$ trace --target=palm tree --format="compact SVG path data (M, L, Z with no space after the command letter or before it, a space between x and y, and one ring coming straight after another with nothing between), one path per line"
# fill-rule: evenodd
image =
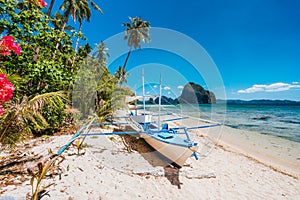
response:
M127 55L126 59L123 66L124 70L126 67L126 65L133 47L136 49L137 48L141 48L141 41L143 41L145 43L150 42L150 33L149 31L150 23L141 19L141 17L135 17L133 18L129 17L130 21L130 23L123 23L122 25L126 27L126 30L124 38L126 40L127 38L127 43L130 48Z
M105 48L105 44L102 40L100 43L101 44L96 44L96 50L93 54L93 56L98 62L101 66L101 67L105 67L107 63L106 62L107 58L110 56L108 52L109 49L106 46Z
M64 21L63 25L61 29L61 32L64 32L64 30L68 22L70 15L72 15L74 23L76 22L77 17L76 13L78 10L78 5L76 0L64 0L64 1L60 7L59 9L63 11L65 11L64 14Z
M54 16L54 20L53 18L52 23L55 29L61 29L62 25L63 27L64 20L64 16L58 12L55 12ZM75 29L71 26L67 26L66 25L65 30L71 31L69 30Z
M61 32L64 33L65 28L68 22L70 16L71 14L75 23L76 21L76 13L78 9L78 7L76 1L77 0L64 0L62 4L59 9L65 11L63 17L64 15L64 19L63 24L61 28ZM55 50L53 54L53 58L55 58L57 50L58 50L59 45L61 42L61 38L59 38L57 43L56 46Z
M47 16L50 17L51 13L55 0L51 0L47 13Z
M90 21L91 11L88 4L87 0L77 0L78 6L78 12L76 12L76 18L78 19L79 23L79 27L77 33L78 31L77 40L76 38L75 52L77 52L79 40L80 38L80 33L82 29L83 20L85 19L89 22Z
M61 33L62 31L63 33L68 22L70 15L72 16L74 22L75 24L78 18L80 24L78 32L79 33L81 33L80 32L82 28L82 24L84 19L90 20L91 12L89 5L87 1L88 0L64 0L64 1L60 7L60 10L65 11L64 14L64 21L63 25L61 29ZM103 13L100 7L95 3L91 0L90 1L90 3L92 7L96 10L98 10L101 14ZM77 36L75 51L77 51L79 39L79 34L78 34L78 38ZM59 43L57 43L56 50L58 49ZM55 51L54 55L54 57L56 53ZM72 63L73 66L74 60Z
M75 56L73 57L72 66L73 66L75 61L76 55L76 53L78 49L79 41L81 34L82 27L83 21L85 18L89 23L91 15L91 10L89 4L87 0L77 0L78 11L76 13L76 18L78 19L79 23L78 34L76 39L75 52ZM101 9L98 5L91 1L91 6L96 10L100 12L100 14L104 14L103 13Z

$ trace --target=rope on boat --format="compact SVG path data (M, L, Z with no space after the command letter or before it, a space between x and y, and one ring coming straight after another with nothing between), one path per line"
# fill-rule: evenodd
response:
M73 142L74 141L80 136L81 132L85 129L85 133L83 134L86 134L90 129L90 127L92 123L97 117L95 117L90 121L91 122L87 125L84 124L75 134L69 141L69 142L59 149L57 154L60 155L70 146Z

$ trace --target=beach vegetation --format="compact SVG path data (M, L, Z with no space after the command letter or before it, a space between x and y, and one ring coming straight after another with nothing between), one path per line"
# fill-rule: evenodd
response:
M61 108L65 103L66 99L66 95L61 91L57 92L51 92L29 97L25 96L21 99L12 101L6 103L7 109L0 117L0 142L6 144L13 144L26 136L36 134L43 130L44 131L51 126L45 116L43 116L43 108L47 106L50 109L56 110L56 108Z
M64 133L63 129L73 126L76 121L85 119L95 112L102 121L107 115L111 115L116 109L126 106L124 102L124 95L135 95L128 87L122 86L128 75L125 68L132 48L141 48L140 42L149 42L149 22L143 21L140 17L130 18L131 22L123 24L126 28L125 40L128 39L129 51L124 66L120 67L115 73L111 73L107 68L108 49L103 41L96 45L96 50L91 53L93 49L87 42L82 30L82 23L90 21L92 8L102 15L102 9L92 0L76 1L64 0L57 11L53 11L55 0L51 1L48 9L45 0L28 1L0 0L0 40L0 71L1 77L5 77L5 83L6 93L10 96L4 101L0 101L0 143L5 144L13 144L23 138L28 138L29 135L39 136L46 135L51 135L58 131ZM69 23L70 16L74 20ZM74 93L75 86L78 91ZM81 97L86 97L83 102ZM74 24L79 26L74 28Z
M59 27L61 20L59 17L51 17L45 14L43 9L46 5L45 1L26 1L0 0L0 13L1 17L0 22L0 34L5 36L0 37L0 73L5 84L1 87L1 91L6 91L6 97L5 101L1 101L0 130L0 142L12 144L24 137L31 134L43 135L44 134L51 134L64 126L66 118L71 116L67 111L68 102L69 95L66 95L71 88L81 62L91 50L88 44L81 45L77 53L73 47L75 31L68 28L68 32L62 33ZM56 43L60 38L60 43L56 52L57 56L53 59L52 55L56 48ZM8 92L10 87L14 89ZM76 59L73 59L76 53Z
M36 165L38 170L36 172L29 168L28 169L28 173L31 175L30 184L32 188L32 192L31 199L33 200L37 200L42 198L40 197L47 195L47 192L44 190L53 184L51 184L42 187L42 182L46 177L49 173L53 176L55 171L61 171L60 164L64 159L64 158L65 157L53 154L49 155L49 159L44 162L40 162Z

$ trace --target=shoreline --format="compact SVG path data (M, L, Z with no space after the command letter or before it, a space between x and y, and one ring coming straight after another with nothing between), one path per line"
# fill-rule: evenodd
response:
M189 158L184 167L177 171L167 168L167 164L163 162L157 154L149 151L149 147L141 141L131 136L127 138L104 136L86 138L87 145L84 149L85 154L77 156L75 147L71 147L63 154L66 158L61 165L63 171L61 181L57 176L53 179L47 178L42 184L55 183L47 189L51 197L46 196L42 199L144 199L172 199L176 198L183 199L249 199L265 199L296 199L300 197L299 163L300 159L295 161L296 165L288 170L289 162L297 158L300 145L293 149L285 148L282 142L268 136L257 137L253 132L239 130L224 126L196 130L191 133L192 137L198 138L203 148L199 150L202 155L198 161L193 158ZM54 152L70 139L72 135L52 136L38 143L27 151L46 156L48 148L53 148ZM0 188L0 200L10 196L16 199L25 199L25 194L31 191L29 180L20 183ZM271 163L275 157L280 158L280 162ZM125 144L133 146L129 152ZM273 147L264 148L273 141ZM167 176L169 172L176 176ZM288 151L292 156L284 154ZM218 135L221 128L222 134Z
M230 127L230 126L223 125L221 126L213 127L195 130L191 131L198 139L204 137L202 136L209 138L210 147L216 145L224 150L234 152L250 158L280 172L300 180L300 143L271 135L267 135L254 131ZM199 119L191 117L185 120L181 120L181 122L173 122L169 123L171 127L174 126L185 126L189 127L203 125L206 123L215 123L212 121ZM164 119L169 117L163 117Z
M295 178L300 179L300 143L287 140L279 138L274 136L268 135L264 135L257 132L243 130L239 130L228 127L225 127L225 129L229 129L222 136L218 144L227 150L232 151L238 153L255 160L273 169L290 176Z

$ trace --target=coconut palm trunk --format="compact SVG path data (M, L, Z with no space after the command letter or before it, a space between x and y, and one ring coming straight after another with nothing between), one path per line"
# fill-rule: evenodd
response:
M61 32L64 33L65 28L68 22L68 21L70 14L70 10L67 14L68 17L65 18L65 21L62 27ZM53 54L53 60L56 56L56 54L60 43L62 39L63 38L58 38L58 41L56 45L55 50Z
M80 36L79 35L82 29L82 22L80 22L80 25L78 31L78 35L76 39L75 50L74 56L73 57L71 66L73 67L75 62L76 56L76 52L77 54L79 44Z
M126 69L126 66L130 56L132 49L132 48L131 46L127 54L123 67L123 69Z
M51 2L48 9L47 14L48 17L50 17L53 6L55 2L55 0L51 0Z

